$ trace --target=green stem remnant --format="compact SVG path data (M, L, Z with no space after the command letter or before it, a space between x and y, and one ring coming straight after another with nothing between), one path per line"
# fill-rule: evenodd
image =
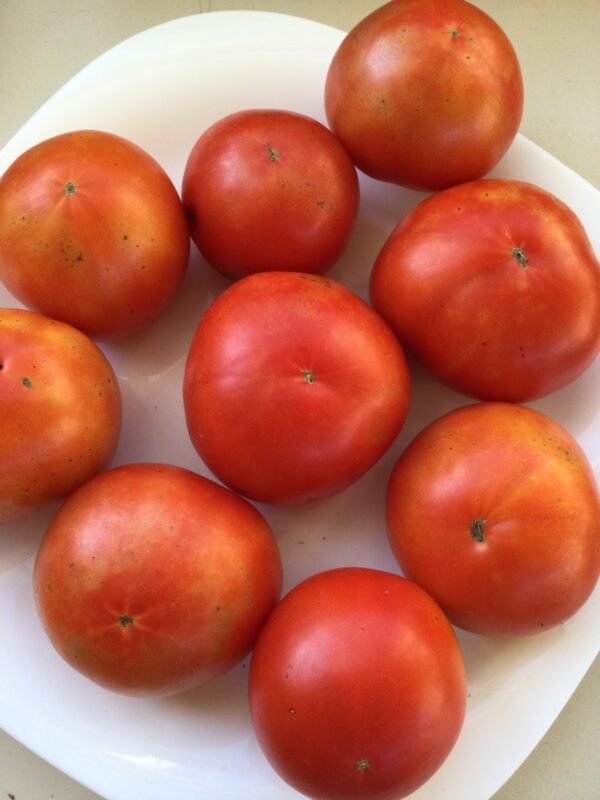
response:
M513 247L511 251L511 256L517 259L518 263L521 268L526 269L528 264L528 259L526 254L522 247Z
M484 531L486 522L485 520L478 518L470 522L470 531L471 535L477 542L482 543L485 541Z

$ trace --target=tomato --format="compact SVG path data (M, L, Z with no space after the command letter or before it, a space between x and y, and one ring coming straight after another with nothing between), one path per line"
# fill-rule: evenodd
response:
M387 520L391 547L405 575L417 582L436 599L454 624L479 634L528 635L553 627L569 618L580 608L594 589L600 570L600 499L593 472L579 444L562 426L537 410L506 403L477 403L451 411L426 427L401 455L388 481Z
M40 546L34 569L35 597L41 620L54 647L69 664L95 682L111 690L136 695L167 695L196 686L228 670L246 655L281 591L281 564L277 544L264 518L246 501L213 482L184 468L161 464L129 464L101 473L72 494L53 519Z
M116 449L121 425L121 398L116 376L105 356L93 341L73 327L28 310L0 308L0 406L2 410L2 435L0 439L0 522L18 518L66 495L109 463Z
M259 636L252 657L249 680L249 698L252 724L259 742L272 766L285 781L314 800L339 800L361 798L396 800L414 791L440 767L457 740L465 716L466 686L463 660L457 638L440 608L420 587L402 577L377 570L356 567L336 569L316 574L296 586L276 607Z
M192 442L210 470L234 490L253 499L270 503L291 503L332 494L354 482L373 465L392 443L406 418L409 392L409 376L403 352L393 333L368 304L341 284L323 277L301 273L267 272L245 277L225 290L213 303L201 319L191 343L184 375L184 403L188 429Z
M182 198L190 220L192 237L203 255L215 268L230 278L238 278L254 272L283 270L322 273L335 263L347 246L355 224L359 201L358 178L352 161L334 135L321 123L305 115L277 109L252 109L231 114L213 124L200 137L191 151L184 171Z
M178 194L166 173L148 153L129 141L108 132L85 130L61 134L37 144L18 157L0 179L0 279L14 296L26 306L77 327L95 339L128 335L147 327L168 304L182 280L187 266L190 242L186 219Z
M325 107L329 125L362 171L375 178L414 188L434 190L482 177L500 160L517 133L523 111L523 81L517 56L505 33L487 14L464 0L394 0L381 6L357 24L346 36L329 66L325 89Z
M546 395L569 384L591 364L600 350L600 267L582 223L566 205L539 187L519 181L485 179L455 187L426 198L399 223L379 253L371 277L371 301L402 341L439 380L464 393L481 399L523 402Z

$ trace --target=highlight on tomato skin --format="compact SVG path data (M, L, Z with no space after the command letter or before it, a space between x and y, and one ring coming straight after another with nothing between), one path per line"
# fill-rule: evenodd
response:
M105 130L77 130L60 134L35 144L17 158L0 178L0 279L15 298L29 308L77 327L95 340L119 339L144 330L153 323L171 302L186 273L190 251L190 238L182 202L168 174L151 155L133 142Z
M278 544L266 520L251 504L216 483L189 470L169 464L137 463L111 468L85 483L66 500L51 522L39 548L32 575L36 606L43 628L56 651L72 668L107 690L142 697L173 695L204 684L240 663L250 651L261 628L281 593L282 567Z
M468 396L487 401L529 402L570 385L588 369L600 353L600 265L585 228L571 208L549 192L531 183L508 179L483 179L447 189L422 200L396 225L376 257L370 280L370 300L404 345L437 380Z
M592 467L575 438L561 425L540 411L510 403L483 402L460 407L433 421L412 440L395 464L388 481L386 514L389 543L402 571L434 597L455 626L483 635L524 636L542 633L568 620L582 608L595 588L600 574L600 495Z
M280 777L298 791L315 800L397 800L414 792L439 769L456 744L465 718L466 684L464 661L456 635L438 604L418 585L398 575L362 567L343 567L314 574L287 593L275 608L259 635L251 660L248 691L252 726L265 756Z
M501 27L480 8L463 0L390 0L362 19L344 38L329 66L324 89L324 103L328 123L361 171L374 178L414 189L435 191L486 176L506 152L517 134L523 113L524 91L522 72L515 49Z

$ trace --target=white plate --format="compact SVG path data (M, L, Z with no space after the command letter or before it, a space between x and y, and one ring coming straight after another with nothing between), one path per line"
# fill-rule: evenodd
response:
M0 687L0 726L52 764L110 800L221 799L282 800L299 796L278 779L263 757L251 731L246 701L247 662L205 687L177 697L158 700L131 699L105 692L65 666L46 640L34 611L30 580L35 551L51 511L7 527L0 538ZM52 134L83 127L107 129L132 139L156 157L179 187L187 154L201 131L224 114L246 107L280 107L307 113L323 121L322 88L328 64L344 33L326 26L298 18L260 12L221 12L178 19L134 36L90 64L46 103L0 153L0 173L23 149ZM554 630L525 640L498 640L460 633L469 676L468 714L460 740L442 769L414 795L415 800L487 800L511 775L547 731L600 649L600 586L574 619ZM187 346L204 307L227 284L194 253L184 287L164 317L146 333L122 345L105 347L120 379L124 397L124 428L116 462L143 460L168 461L205 472L188 440L181 403L181 381ZM357 484L335 497L295 511L263 508L278 536L284 560L286 590L310 573L336 565L363 565L396 570L385 538L382 500L386 478L398 453L422 425L466 399L442 388L415 367L411 414L401 435L388 455ZM397 221L422 195L361 178L362 202L357 230L348 252L330 274L366 297L367 279L375 254ZM576 210L600 252L600 196L594 188L520 135L494 174L530 180L554 192ZM600 359L577 383L534 405L554 416L576 435L600 474ZM0 305L16 305L12 297L0 287Z

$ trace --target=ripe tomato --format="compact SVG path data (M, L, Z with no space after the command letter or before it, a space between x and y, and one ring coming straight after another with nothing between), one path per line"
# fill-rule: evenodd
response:
M363 19L348 33L333 58L326 78L325 107L329 124L359 168L372 177L415 188L435 190L484 176L499 160L516 136L523 110L523 82L515 50L500 27L480 9L462 0L392 0Z
M254 730L268 760L283 779L314 800L343 800L347 798L398 799L414 791L442 765L458 737L465 716L466 684L461 652L454 632L440 608L419 586L397 575L367 568L339 568L312 576L294 588L274 610L258 638L252 658L249 682L250 711Z
M211 481L183 468L160 464L131 464L102 472L71 495L53 519L42 542L34 567L34 584L37 607L46 632L58 652L72 667L106 688L123 693L141 695L169 695L202 683L230 669L248 653L259 631L281 592L281 562L276 542L265 520L248 502Z
M211 471L229 487L255 500L272 503L291 503L335 493L360 478L390 446L404 422L408 407L409 379L403 351L390 329L368 304L340 284L324 277L297 273L275 272L250 275L233 284L215 300L198 324L189 352L184 377L184 400L187 423L192 442Z
M36 145L17 158L0 179L0 279L17 299L32 309L71 324L97 339L127 335L148 326L167 305L182 280L187 265L190 245L189 234L181 202L168 176L150 155L131 142L108 132L85 130L58 135Z
M283 270L322 273L335 263L348 244L357 215L359 200L358 178L352 161L334 135L322 124L308 116L277 109L257 109L237 112L218 121L201 135L191 152L184 171L182 197L191 225L192 237L203 255L218 270L230 278L238 278L254 272Z
M23 309L0 309L0 406L2 410L2 435L0 439L0 522L14 519L66 495L105 466L113 456L118 442L121 422L121 399L117 379L111 366L99 348L85 335L71 326Z
M371 301L404 343L439 380L466 394L482 399L523 402L546 395L572 382L592 363L600 349L600 266L585 231L577 216L556 197L533 185L517 181L485 179L449 189L425 199L399 223L380 252L371 275Z
M561 623L576 612L592 592L600 571L600 499L593 472L576 440L559 424L535 410L506 403L479 403L457 409L434 421L418 435L400 457L388 481L387 520L392 549L405 575L417 582L436 599L454 624L477 633L517 635L533 634Z

